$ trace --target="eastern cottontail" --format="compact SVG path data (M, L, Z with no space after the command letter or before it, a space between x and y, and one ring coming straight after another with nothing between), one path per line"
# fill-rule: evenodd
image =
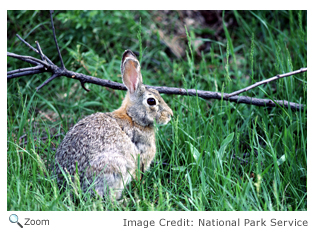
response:
M86 117L73 126L66 135L57 150L55 157L55 167L59 186L64 183L64 174L69 173L72 177L77 171L79 176L81 186L84 191L96 192L101 196L109 194L113 195L116 199L120 198L124 186L130 182L131 178L135 178L139 163L143 170L147 170L156 153L154 122L164 125L169 122L173 113L169 106L165 103L158 91L145 87L142 82L142 76L140 72L140 65L135 55L130 50L126 50L123 55L121 65L122 80L128 90L124 100L120 108L110 113L96 113Z

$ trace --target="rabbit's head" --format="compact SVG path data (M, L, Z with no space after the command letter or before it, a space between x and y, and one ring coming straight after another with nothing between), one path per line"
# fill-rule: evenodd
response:
M126 113L131 117L132 121L144 127L153 125L154 121L159 124L164 125L168 123L173 115L172 111L162 98L157 90L150 88L145 87L142 82L142 77L140 69L140 65L135 55L130 50L126 50L123 55L122 59L121 68L122 77L124 85L128 88L127 94L122 105L126 109Z

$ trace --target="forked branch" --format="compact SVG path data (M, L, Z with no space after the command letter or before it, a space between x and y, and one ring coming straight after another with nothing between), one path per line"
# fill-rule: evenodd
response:
M264 80L257 82L256 83L245 88L234 92L226 95L226 97L231 97L247 91L261 85L274 81L278 79L286 77L297 74L308 71L307 70L307 68L301 68L301 69L294 71L283 74L280 74L270 78L266 80Z
M38 41L36 44L37 50L18 35L17 36L24 44L40 55L41 59L39 59L29 56L18 55L13 53L7 52L7 56L15 58L29 63L36 66L35 67L31 67L19 69L7 72L7 79L15 78L23 76L48 72L52 73L52 76L49 78L42 84L36 88L37 91L46 85L54 79L63 76L74 79L79 80L84 90L89 91L84 85L86 83L90 83L118 90L126 90L126 87L121 83L111 82L113 81L98 78L67 70L64 65L57 41L52 17L53 11L50 11L51 22L52 26L53 35L61 64L61 67L56 66L42 51ZM245 96L239 96L237 95L260 85L285 77L308 71L306 67L301 69L284 74L278 75L269 79L258 82L250 86L235 92L229 94L225 93L206 91L168 87L160 86L147 86L157 90L161 93L180 95L197 96L206 99L215 99L234 102L254 105L259 106L275 107L278 106L286 108L290 108L295 111L296 110L304 110L304 105L283 100L262 99Z

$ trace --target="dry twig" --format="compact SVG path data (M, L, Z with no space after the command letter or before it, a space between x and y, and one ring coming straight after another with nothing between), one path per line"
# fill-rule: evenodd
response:
M308 71L307 70L307 68L301 68L301 69L294 71L283 74L279 74L273 77L266 80L264 80L257 82L254 84L245 88L234 92L226 95L226 97L231 97L247 91L256 87L260 85L262 85L281 78L286 77L297 74Z

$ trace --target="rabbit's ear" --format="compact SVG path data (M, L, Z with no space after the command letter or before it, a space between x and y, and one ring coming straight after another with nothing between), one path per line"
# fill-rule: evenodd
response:
M121 69L123 82L131 94L133 94L142 83L142 78L140 70L140 66L139 62L136 57L130 50L126 50L123 55L122 60Z

